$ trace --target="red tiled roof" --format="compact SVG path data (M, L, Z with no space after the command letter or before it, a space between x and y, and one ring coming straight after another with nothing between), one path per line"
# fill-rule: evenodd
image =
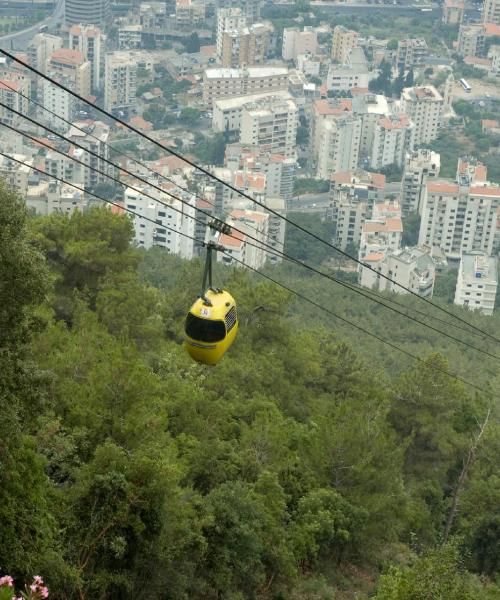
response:
M367 233L382 232L388 232L392 233L402 232L403 228L402 221L400 217L392 217L387 219L384 221L366 221L362 227L362 231Z
M235 219L242 219L244 218L253 220L257 222L262 222L268 218L267 214L254 211L240 210L232 210L229 216Z
M229 246L241 248L245 240L245 235L238 231L234 231L229 235L225 234L221 235L219 239L219 243L224 246Z
M382 259L384 258L384 253L380 252L373 252L369 254L362 258L362 261L371 262L377 262Z
M431 182L427 184L427 190L432 193L458 193L459 189L458 184L450 183Z
M352 100L347 98L341 98L338 102L325 99L315 100L313 104L315 111L320 115L339 115L348 112L352 111Z
M80 51L67 48L61 48L54 51L51 57L51 60L55 60L58 62L79 66L85 62L83 54Z

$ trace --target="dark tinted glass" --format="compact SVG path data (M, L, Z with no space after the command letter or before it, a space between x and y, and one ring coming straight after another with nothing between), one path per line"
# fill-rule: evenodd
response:
M220 320L212 320L199 318L191 313L188 313L186 320L185 327L186 334L192 339L204 342L217 342L223 340L226 334L224 321Z

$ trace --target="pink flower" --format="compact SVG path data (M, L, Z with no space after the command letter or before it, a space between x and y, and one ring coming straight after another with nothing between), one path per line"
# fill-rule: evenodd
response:
M0 578L0 586L5 585L11 587L13 587L13 579L11 576L7 575Z
M13 596L12 599L13 600L24 600L20 597L17 597Z
M30 590L33 592L37 592L38 588L38 585L34 583L30 585Z
M38 575L33 577L33 582L38 585L42 586L43 584L43 580L40 575L39 577Z
M48 589L47 587L43 587L41 590L41 595L44 599L48 597L49 593Z

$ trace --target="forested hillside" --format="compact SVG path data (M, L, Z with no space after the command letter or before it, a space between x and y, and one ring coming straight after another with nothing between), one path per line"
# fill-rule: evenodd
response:
M236 269L216 271L238 302L241 328L233 348L215 368L193 364L181 346L184 315L200 289L201 261L183 262L158 250L143 253L131 247L132 228L128 220L101 208L71 217L28 218L21 200L4 189L0 191L0 576L8 573L22 583L42 574L55 600L190 600L311 600L375 598L379 600L487 600L499 597L500 537L500 438L498 399L474 391L439 371L447 368L500 396L497 361L467 350L334 285L285 265L267 271L282 282L425 359L420 364L341 324L255 274ZM500 337L499 316L486 319L460 311L461 315ZM460 337L500 355L496 345L458 331ZM419 301L398 298L411 308Z

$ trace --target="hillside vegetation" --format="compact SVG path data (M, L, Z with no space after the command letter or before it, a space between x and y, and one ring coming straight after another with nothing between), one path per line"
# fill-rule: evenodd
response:
M22 201L4 189L0 196L0 569L23 582L42 574L54 599L172 600L221 599L318 600L374 597L378 600L457 600L498 598L500 588L495 584L500 564L500 498L498 405L488 396L475 393L436 369L451 369L498 394L498 364L464 349L330 284L284 265L268 272L333 310L425 358L418 364L342 325L268 282L242 270L219 270L218 275L238 301L241 329L228 355L214 369L192 363L182 347L183 317L199 291L201 261L183 262L158 250L142 253L131 247L131 222L100 208L82 215L28 219ZM489 320L460 312L490 331L499 332L497 316Z

